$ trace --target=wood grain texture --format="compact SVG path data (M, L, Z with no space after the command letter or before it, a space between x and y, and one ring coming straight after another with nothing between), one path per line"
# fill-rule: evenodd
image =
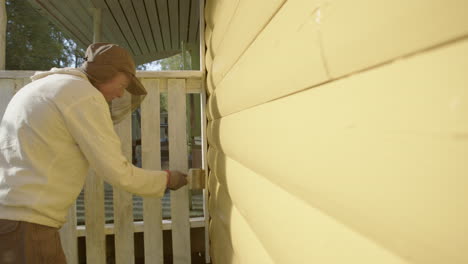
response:
M169 126L169 168L172 170L178 170L187 173L188 169L188 162L186 128L186 103L185 80L175 79L168 79L168 110L169 114L168 118ZM191 263L190 232L189 220L188 187L185 186L176 191L171 191L171 209L173 226L172 233L172 239L174 262L176 264L186 264Z
M133 207L132 194L116 187L113 188L114 205L114 214L115 236L115 249L116 263L127 264L134 263L135 259L134 250L133 212ZM115 126L116 133L119 135L122 145L122 151L127 160L132 160L131 118L129 116L120 123ZM130 100L129 96L125 99Z
M70 208L68 214L66 223L63 225L59 231L60 235L61 244L67 260L67 264L78 264L78 240L76 226L76 207L75 202Z
M104 210L104 184L103 179L90 170L86 180L84 192L85 201L84 205L85 211L85 221L87 233L86 238L86 259L88 263L97 263L101 264L106 263L106 251L104 227L105 223Z
M141 106L141 126L142 148L142 168L152 170L161 170L160 135L160 103L159 80L143 80L143 83L148 93ZM143 210L144 218L144 244L145 258L146 262L163 263L163 244L162 221L162 207L160 198L144 198L144 206Z

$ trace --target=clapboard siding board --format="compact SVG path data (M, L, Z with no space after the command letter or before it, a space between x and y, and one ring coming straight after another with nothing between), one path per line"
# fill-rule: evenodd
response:
M159 80L143 80L142 82L148 93L141 106L141 116L142 158L142 168L152 170L161 170L160 135L160 101ZM157 263L163 263L163 247L162 224L162 207L160 198L144 198L144 247L146 263L154 262Z
M213 1L207 0L209 1L203 1L205 2L204 7L205 18L205 23L207 28L210 27L212 28L214 26L215 20L213 15L217 12L215 12L218 4L224 1Z
M204 33L204 37L206 48L207 55L208 54L210 54L210 56L213 56L211 46L212 46L211 42L212 38L211 38L212 36L213 28L212 28L208 25L207 24ZM211 72L211 67L207 67L207 70L208 68Z
M214 84L218 84L243 53L255 39L259 35L262 33L263 29L275 15L276 13L287 0L258 0L256 1L240 1L236 11L223 35L222 41L217 38L218 34L215 29L213 37L213 42L211 48L216 56L213 62L212 72ZM302 1L303 11L310 14L311 10L318 1L309 1ZM292 42L295 40L289 38L287 32L277 32L278 37L282 37L286 40ZM276 57L276 53L271 53L267 56L274 58ZM313 31L309 31L309 34L313 34ZM291 0L290 2L295 2Z
M217 6L213 13L207 14L205 15L209 16L213 16L213 21L217 22L213 25L209 25L213 30L211 44L211 49L213 53L216 53L217 48L222 41L228 29L232 19L235 14L240 1L241 0L222 0Z
M215 259L216 263L240 263L244 264L253 263L273 263L268 254L257 238L255 234L246 221L233 205L226 190L226 187L218 186L211 200L214 204L210 205L211 224L215 226L216 232L209 233L212 240L212 246L215 253L214 256L223 255L223 261ZM257 253L254 255L250 254L250 250ZM235 261L232 260L234 257Z
M266 177L259 175L226 156L226 173L230 175L236 175L236 177L228 177L228 191L232 198L234 204L239 210L248 223L274 263L302 263L305 259L309 263L360 263L410 264L398 256L344 224L340 223L331 217L301 201L287 191L272 183ZM276 228L289 222L294 218L294 224L288 225L288 228ZM252 258L257 256L260 252L248 251ZM235 243L248 243L241 238ZM283 250L286 243L288 250ZM304 245L307 245L308 250L304 250ZM231 228L236 225L231 222ZM273 204L271 197L275 197ZM270 259L264 259L265 263ZM254 197L255 202L251 202ZM279 209L282 213L278 213Z
M232 243L233 249L238 259L238 263L246 264L269 263L279 263L273 261L271 257L262 244L259 240L257 235L252 229L252 228L246 220L240 213L236 207L232 207L231 216L231 223L227 232L229 232ZM221 203L219 207L227 206L228 204ZM251 252L256 252L256 254L248 254ZM283 227L285 224L283 222ZM288 228L283 228L286 230ZM289 244L287 247L289 248Z
M410 1L400 0L394 1L378 0L374 1L364 0L349 1L343 0L333 0L323 7L322 14L321 28L324 52L333 78L338 77L383 63L405 55L409 54L464 36L468 35L468 17L465 12L468 8L468 1L462 0L434 0L430 1L420 0Z
M114 186L113 190L114 204L114 214L115 236L115 257L117 264L132 264L135 260L134 250L133 211L133 207L132 194L129 193L119 188ZM129 116L115 126L116 132L120 138L122 145L122 152L127 159L128 160L132 160L131 118ZM126 98L121 98L124 100L130 100L130 96L126 92Z
M231 70L216 87L214 95L210 97L209 104L215 118L225 116L287 95L326 81L328 78L322 57L317 32L318 28L311 17L311 10L316 9L317 1L301 0L292 0L285 3L281 9L252 44Z
M298 226L297 219L305 218L295 214L294 206L305 201L304 206L316 208L374 241L395 254L408 257L416 263L468 263L468 253L459 249L468 247L468 240L464 234L468 227L468 201L466 197L468 165L468 143L466 136L468 129L468 93L466 89L468 62L468 38L449 45L311 89L225 117L208 127L212 132L208 133L210 142L240 164L252 171L248 185L241 181L246 170L229 170L229 162L226 169L229 192L238 209L244 213L245 205L237 204L240 198L250 200L273 195L279 197L280 191L262 193L260 189L266 183L271 183L292 195L287 214ZM265 183L252 184L255 173L264 178ZM246 185L259 186L251 196L247 194ZM375 262L382 263L392 257L376 256ZM267 249L272 254L279 252L273 245ZM261 214L253 216L245 216L246 219L261 219ZM288 234L296 241L302 235L293 235L293 230ZM266 238L259 236L264 241L274 241L275 236ZM235 188L228 180L240 180ZM363 246L364 242L355 242L348 245ZM285 243L283 234L275 237ZM236 190L241 191L243 197L234 195ZM274 204L283 203L283 198L278 198ZM269 206L256 207L267 210ZM307 219L315 219L311 214Z
M236 254L233 249L232 242L229 238L229 234L222 226L221 222L218 217L214 216L216 217L211 218L210 225L211 229L217 232L213 232L210 236L212 248L212 257L213 263L240 263Z

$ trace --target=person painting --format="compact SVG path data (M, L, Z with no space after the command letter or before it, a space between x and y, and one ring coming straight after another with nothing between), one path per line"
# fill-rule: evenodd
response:
M68 210L83 188L89 169L112 185L141 196L162 197L167 189L175 190L187 184L186 174L179 171L156 171L146 170L133 166L122 154L120 140L113 129L113 122L119 122L140 104L146 94L146 90L135 76L135 64L129 53L118 45L107 43L94 43L88 47L84 64L79 68L54 68L50 71L36 74L32 78L32 82L21 89L11 100L6 110L0 125L0 263L66 263L58 232L59 228L65 223Z

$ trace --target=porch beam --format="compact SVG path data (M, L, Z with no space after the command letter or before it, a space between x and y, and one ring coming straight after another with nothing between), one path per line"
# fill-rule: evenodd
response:
M5 70L6 52L6 37L7 23L6 2L5 0L0 0L0 70Z
M99 8L92 8L93 12L93 43L100 42L102 41L102 10Z

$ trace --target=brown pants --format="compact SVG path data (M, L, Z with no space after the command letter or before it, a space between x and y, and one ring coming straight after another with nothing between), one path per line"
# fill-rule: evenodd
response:
M12 263L17 264L43 264L47 263L60 264L66 264L66 260L60 241L59 233L57 228L50 227L42 225L27 222L7 220L0 219L0 264L8 264Z

